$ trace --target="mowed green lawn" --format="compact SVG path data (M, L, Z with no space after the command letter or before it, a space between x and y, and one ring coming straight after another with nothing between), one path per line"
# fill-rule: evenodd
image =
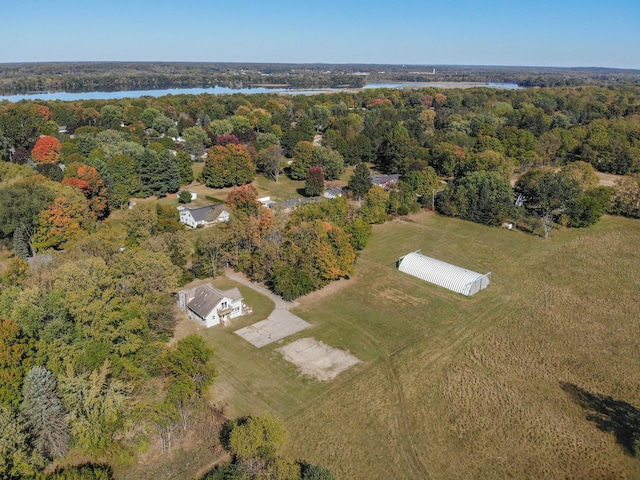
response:
M614 411L640 414L640 308L637 301L640 290L640 222L608 216L588 230L563 230L546 240L529 235L423 213L375 227L371 243L360 255L353 278L339 291L323 296L315 294L301 300L295 312L314 326L292 338L311 336L356 355L364 362L325 384L303 377L275 351L279 344L258 349L231 333L243 324L207 331L205 335L216 348L220 377L212 389L217 401L230 405L233 415L271 411L284 418L291 432L291 456L332 467L341 479L436 478L640 478L640 460L631 456L616 435L599 429L588 417L594 413L577 400L580 395L598 408L597 395L611 397ZM395 263L401 255L419 249L425 254L483 273L493 271L490 287L469 299L398 272ZM623 420L609 422L621 432Z

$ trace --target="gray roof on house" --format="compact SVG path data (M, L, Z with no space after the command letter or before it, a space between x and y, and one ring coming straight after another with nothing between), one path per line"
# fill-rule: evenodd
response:
M371 180L374 185L382 185L391 183L395 183L399 180L400 176L399 174L393 174L391 175L377 176L373 176L372 175Z
M244 299L238 288L234 287L234 288L222 292L225 296L235 301Z
M308 203L318 202L323 199L319 197L313 197L311 198L296 198L280 202L275 203L270 206L270 208L285 209L289 209L301 204Z
M219 303L226 297L232 300L241 300L243 297L237 287L226 291L222 291L213 287L209 283L195 288L194 298L187 304L188 308L202 318L206 318Z
M335 188L329 189L324 192L335 196L339 196L343 194L343 190L341 187L337 187Z
M196 222L203 222L201 221L210 222L216 220L221 213L225 210L225 206L221 204L195 208L185 208L185 210L189 211Z

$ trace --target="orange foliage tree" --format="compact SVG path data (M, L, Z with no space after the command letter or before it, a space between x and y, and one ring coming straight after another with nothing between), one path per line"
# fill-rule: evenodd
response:
M32 159L38 163L57 163L60 159L60 154L62 146L61 142L57 138L49 136L41 136L36 142L32 151Z
M94 167L76 164L69 167L66 175L70 176L61 182L64 185L71 185L81 190L87 200L89 208L96 216L99 220L106 217L108 213L108 192L100 175Z
M228 205L235 213L242 212L249 216L256 214L261 207L261 203L257 200L258 196L258 190L252 185L250 184L235 188L234 187L228 195L226 200Z
M76 237L83 229L87 221L90 221L92 216L88 209L87 205L76 201L72 198L63 196L55 199L54 203L40 213L37 230L32 239L34 250L41 250L50 248L59 249L64 248L65 244Z

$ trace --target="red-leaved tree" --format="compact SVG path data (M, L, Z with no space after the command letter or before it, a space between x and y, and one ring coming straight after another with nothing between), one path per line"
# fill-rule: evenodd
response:
M42 136L37 140L31 153L34 161L38 163L57 163L60 159L60 153L62 146L61 142L57 138L49 136Z
M82 191L88 203L89 209L95 214L98 219L104 219L108 214L108 192L100 175L94 167L83 165L71 165L68 172L71 176L60 183L73 186Z

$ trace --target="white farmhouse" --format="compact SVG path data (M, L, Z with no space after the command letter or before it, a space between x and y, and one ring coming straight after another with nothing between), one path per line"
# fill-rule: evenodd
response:
M227 209L222 205L213 205L197 208L190 208L182 206L177 207L180 213L180 222L193 228L197 228L199 226L207 226L222 222L226 222L230 220L230 215Z
M183 290L178 293L178 304L181 310L187 313L190 319L199 321L207 328L220 324L225 325L232 319L244 315L243 297L237 288L224 291L215 288L207 284L187 290Z

